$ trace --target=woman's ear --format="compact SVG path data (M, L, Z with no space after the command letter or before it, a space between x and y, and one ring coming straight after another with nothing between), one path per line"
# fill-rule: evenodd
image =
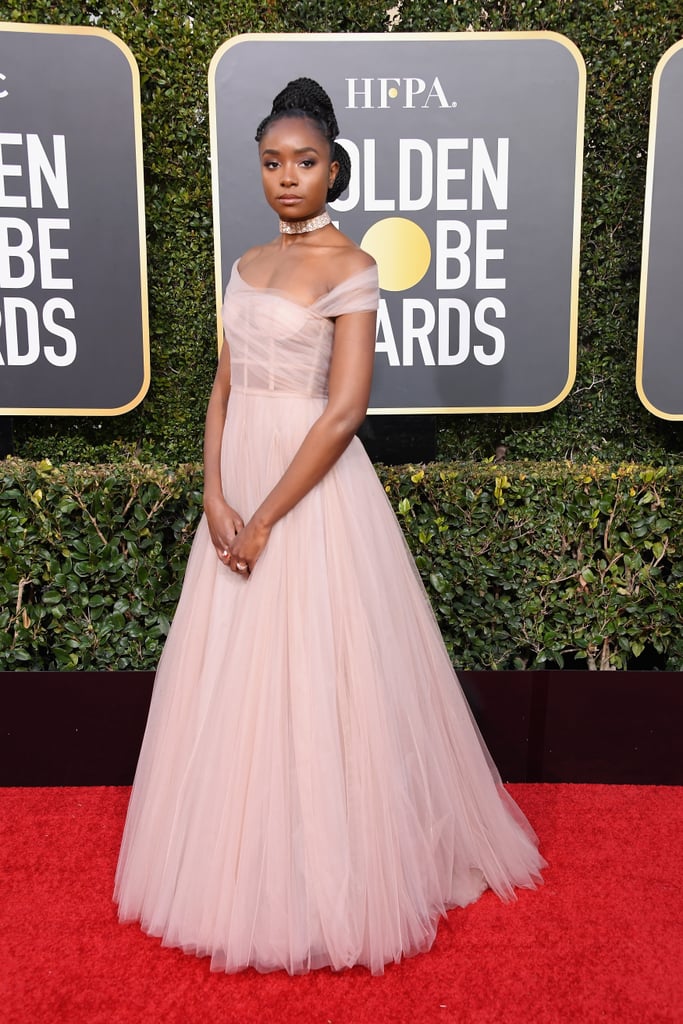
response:
M329 170L328 179L328 188L331 188L334 183L339 172L340 167L339 162L335 160L331 162Z

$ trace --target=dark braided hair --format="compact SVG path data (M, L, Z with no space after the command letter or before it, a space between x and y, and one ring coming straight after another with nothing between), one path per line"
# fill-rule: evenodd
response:
M311 78L299 78L289 83L273 100L271 113L261 121L256 132L256 141L260 142L267 129L274 123L285 117L304 117L313 121L330 144L331 160L339 162L339 170L335 180L327 194L327 201L332 202L340 196L348 186L351 173L351 163L349 154L336 140L339 130L332 102L323 88Z

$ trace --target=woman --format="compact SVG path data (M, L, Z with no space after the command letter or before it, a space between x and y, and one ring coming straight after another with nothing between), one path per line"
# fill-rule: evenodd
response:
M430 948L444 910L472 902L488 887L509 899L515 886L535 887L543 864L530 826L502 786L473 722L446 653L427 597L385 495L355 433L368 403L374 351L377 274L372 259L331 226L325 203L339 196L349 182L349 158L335 141L338 130L330 100L317 83L301 78L280 92L257 134L264 195L280 219L280 236L270 244L249 250L233 268L223 308L226 339L208 407L205 448L205 514L196 535L174 623L161 659L121 850L115 890L121 920L139 919L146 931L197 955L211 955L211 969L303 972L326 964L337 970L360 963L381 974L387 962Z

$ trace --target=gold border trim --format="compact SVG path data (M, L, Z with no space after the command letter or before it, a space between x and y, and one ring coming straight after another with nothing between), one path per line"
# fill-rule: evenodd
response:
M660 418L675 421L683 420L683 413L677 414L668 413L657 408L647 397L643 382L644 347L650 248L652 207L656 149L657 125L659 109L659 98L661 78L666 65L675 53L683 48L683 39L670 46L660 59L653 74L646 175L641 266L636 362L636 388L639 399L648 411Z
M570 291L569 353L567 380L561 391L551 401L539 406L530 406L387 408L370 407L367 414L428 414L451 413L455 414L490 413L543 412L561 403L573 387L576 376L577 353L580 240L581 236L581 213L586 84L586 66L579 48L567 37L559 33L541 30L517 32L462 32L408 33L404 32L368 33L247 33L234 36L224 42L213 55L208 72L210 132L210 148L212 163L212 192L218 348L219 355L223 339L221 316L222 306L222 273L219 213L219 188L215 77L218 65L227 51L243 42L302 41L306 42L347 41L354 44L368 42L423 41L470 42L473 38L483 41L504 39L510 41L534 39L554 41L569 51L577 65L578 77L575 173L572 243L572 265Z
M219 195L218 148L215 75L221 58L227 50L240 41L258 39L258 35L250 33L233 37L225 42L215 51L210 62L207 76L208 94L210 146L212 205L214 253L214 287L216 310L217 338L217 349L219 358L223 342L222 307L223 298L222 285L221 235ZM265 38L272 38L269 34Z
M93 26L39 25L31 23L0 22L0 31L28 32L51 34L100 36L111 43L121 51L129 65L131 72L138 214L139 230L140 277L143 355L143 379L140 389L134 398L124 405L116 408L18 408L0 407L0 414L10 416L20 415L43 416L115 416L131 411L143 400L149 388L151 379L146 234L141 102L139 69L133 53L124 41L108 30Z

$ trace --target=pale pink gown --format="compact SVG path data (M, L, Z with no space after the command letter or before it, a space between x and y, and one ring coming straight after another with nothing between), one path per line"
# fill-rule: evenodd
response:
M145 931L187 951L211 957L211 969L232 972L248 967L297 973L328 965L337 970L359 963L380 974L386 963L430 948L439 918L448 907L468 905L488 886L506 900L516 886L535 887L544 864L529 824L503 787L471 717L398 522L360 442L355 438L333 468L276 526L249 580L232 572L217 559L203 518L191 551L181 600L162 656L126 823L114 890L121 920L139 919ZM336 315L378 307L376 269L360 271L307 307L272 289L256 289L241 279L235 264L226 293L223 318L231 352L232 386L222 448L222 476L226 497L246 521L282 475L324 405Z

